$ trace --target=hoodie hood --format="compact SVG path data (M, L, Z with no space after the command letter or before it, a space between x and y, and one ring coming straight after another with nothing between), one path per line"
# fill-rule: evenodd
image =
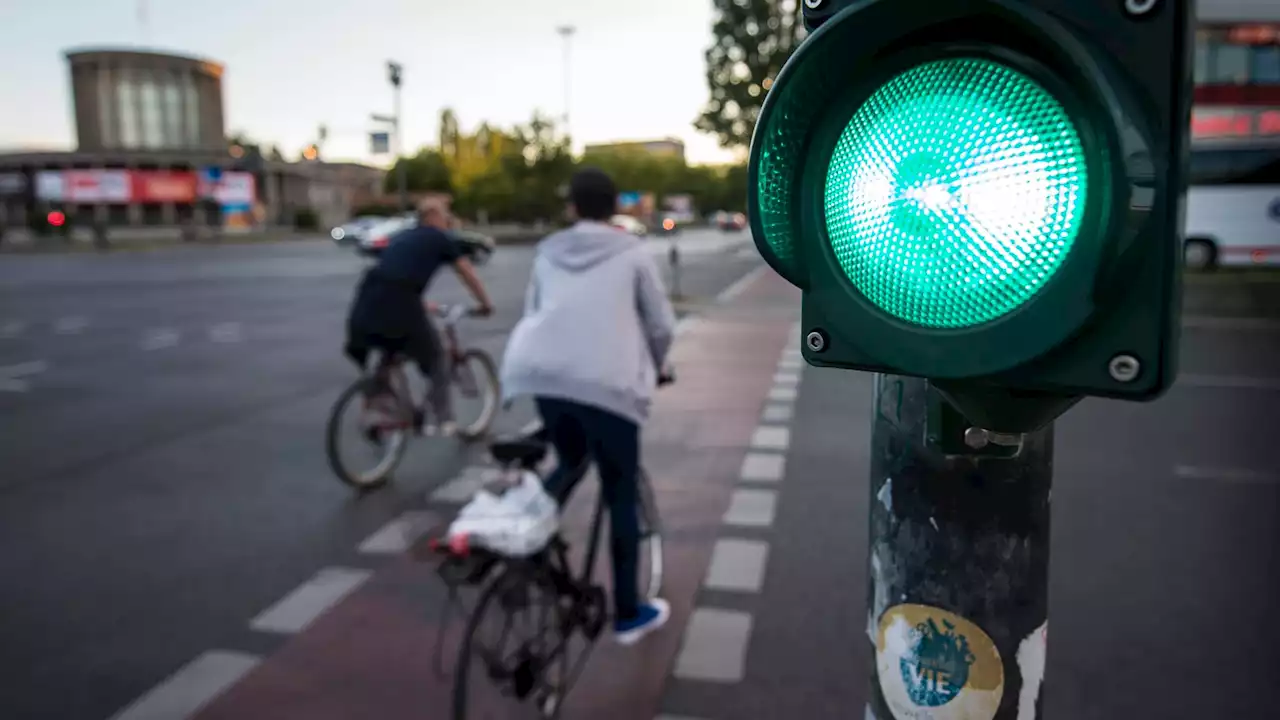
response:
M573 227L549 236L540 243L539 252L556 266L574 272L585 270L613 257L636 247L639 241L623 231L606 224L580 222Z

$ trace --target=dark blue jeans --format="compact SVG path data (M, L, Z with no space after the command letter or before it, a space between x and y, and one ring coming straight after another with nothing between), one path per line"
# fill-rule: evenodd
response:
M588 462L595 462L600 479L603 501L608 507L615 611L617 619L632 619L638 614L638 565L639 525L638 516L639 426L628 419L594 407L566 400L538 397L536 403L549 439L556 451L558 465L545 482L546 490L563 507L577 484L586 473Z

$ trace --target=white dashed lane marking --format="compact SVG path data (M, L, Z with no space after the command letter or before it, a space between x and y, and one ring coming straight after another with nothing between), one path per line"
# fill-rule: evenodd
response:
M1280 482L1280 475L1244 468L1190 466L1180 465L1174 467L1174 475L1180 479L1218 481L1234 483L1255 484L1264 484L1274 482Z
M436 518L435 514L425 511L410 511L393 520L368 538L358 548L359 552L367 554L396 554L408 551L412 546L432 525Z
M727 538L716 541L704 586L716 590L754 593L760 592L763 586L769 546L764 541Z
M781 454L749 452L745 455L739 478L744 481L761 482L778 482L782 480L785 474L785 456Z
M251 621L250 626L255 631L287 634L300 632L337 603L369 579L371 572L365 569L339 568L324 568L317 575Z
M774 491L753 489L737 489L732 494L729 507L723 518L724 524L733 526L754 527L767 527L771 525L775 516L777 495Z
M8 366L0 366L0 392L22 393L30 389L30 384L27 377L45 372L48 368L48 364L43 361L32 361Z
M68 335L77 334L84 330L88 325L88 320L80 316L69 316L58 319L54 325L54 332L61 335Z
M168 329L156 329L148 332L143 338L140 345L143 350L151 351L169 348L178 345L180 338L180 334L176 331Z
M757 427L753 435L751 446L758 449L785 451L789 445L790 435L789 428L784 426L772 426L767 425Z
M212 341L218 343L230 343L239 342L243 337L243 329L239 322L227 322L215 325L209 329L209 336Z
M796 388L786 387L772 387L767 394L770 401L784 401L788 402L795 401L798 394Z
M15 338L22 334L26 327L25 323L18 321L6 321L0 325L0 339L10 339Z
M674 674L678 679L728 683L740 682L744 678L746 656L752 625L752 616L746 612L707 608L697 608L692 612L684 637L684 641L675 665Z
M179 720L192 716L210 701L237 682L259 664L260 658L248 654L221 650L207 651L192 661L130 705L113 716L111 720Z

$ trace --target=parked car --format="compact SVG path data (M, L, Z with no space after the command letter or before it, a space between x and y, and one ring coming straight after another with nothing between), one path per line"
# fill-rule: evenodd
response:
M347 246L359 243L361 237L371 227L385 220L383 217L371 216L360 216L352 219L343 225L333 228L330 233L331 238L340 246Z
M719 229L723 231L740 231L746 229L747 225L747 219L744 213L736 212L734 213L725 213L717 218Z
M358 250L362 255L376 257L388 244L392 236L403 230L413 226L417 223L416 217L409 215L401 215L383 219L366 230L359 240Z
M632 216L621 214L611 217L610 224L635 236L645 236L647 233L647 227L641 222Z

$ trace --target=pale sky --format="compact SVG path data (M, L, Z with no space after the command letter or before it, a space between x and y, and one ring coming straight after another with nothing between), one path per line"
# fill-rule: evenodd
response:
M588 142L673 136L685 139L690 162L723 162L733 158L713 138L696 133L691 125L707 97L703 54L711 39L711 0L489 0L482 2L451 0L145 0L147 23L140 23L139 0L0 0L0 151L23 148L72 148L75 142L65 49L93 46L139 46L205 57L225 63L224 93L226 128L278 146L290 157L313 139L320 123L330 127L325 158L367 161L368 114L391 112L393 102L384 63L392 58L404 65L403 110L408 148L435 142L440 108L454 107L465 131L486 120L503 126L527 120L535 108L560 116L564 103L564 47L556 26L576 25L571 52L571 122L577 148Z

